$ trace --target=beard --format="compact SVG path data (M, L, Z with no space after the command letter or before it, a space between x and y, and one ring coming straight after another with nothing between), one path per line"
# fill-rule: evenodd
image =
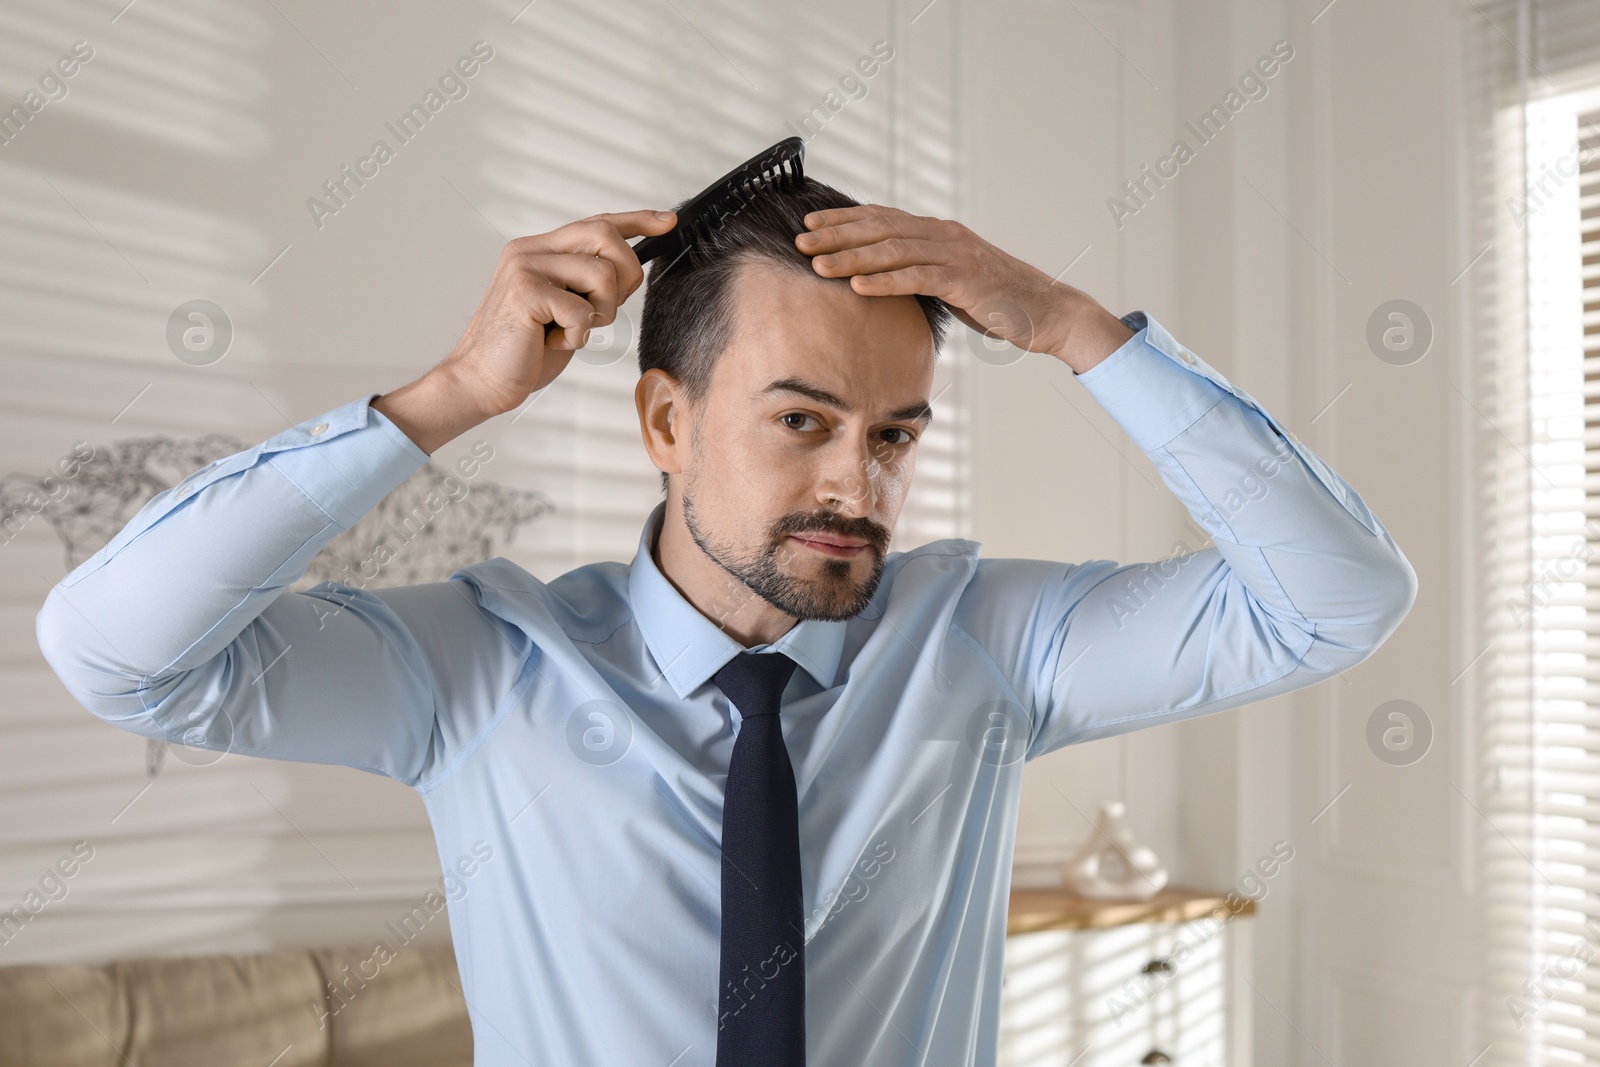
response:
M682 510L685 525L695 543L707 557L773 607L800 620L840 621L853 618L866 608L878 588L884 569L890 532L871 518L845 519L830 511L786 514L771 525L767 544L759 550L742 554L714 541L701 527L694 508L692 491L684 488ZM822 573L816 577L798 577L783 571L783 563L796 554L785 543L789 534L825 532L864 539L873 562L870 574L860 583L852 578L855 559L821 557Z

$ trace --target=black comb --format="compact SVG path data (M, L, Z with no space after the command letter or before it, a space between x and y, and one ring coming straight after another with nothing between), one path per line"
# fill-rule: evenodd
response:
M803 177L804 140L796 135L780 141L744 162L707 187L679 212L676 225L667 233L644 238L632 246L642 265L659 257L666 257L667 263L657 273L664 272L697 242L708 241L715 230L721 229L728 219L769 188L792 189L799 185Z
M792 189L798 187L803 177L804 139L791 135L747 160L704 189L678 213L675 227L664 234L648 236L631 246L643 267L658 257L667 257L665 265L657 269L652 279L664 273L697 243L706 241L742 208L768 189ZM545 325L546 336L559 328L556 322Z

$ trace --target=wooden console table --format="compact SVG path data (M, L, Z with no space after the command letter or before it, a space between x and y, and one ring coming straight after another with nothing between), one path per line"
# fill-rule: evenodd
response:
M1063 889L1015 889L1011 891L1007 930L1008 935L1049 930L1076 930L1099 929L1135 923L1178 923L1200 919L1218 910L1227 908L1226 894L1183 887L1168 886L1147 901L1097 900L1078 896ZM1242 905L1232 916L1236 918L1256 913L1256 902L1242 898Z
M1013 889L1010 896L1000 1026L1000 1067L1125 1067L1158 1064L1249 1067L1250 1004L1247 968L1250 924L1235 921L1257 913L1254 901L1234 896L1230 910L1228 893L1173 886L1146 900L1093 900L1058 889Z

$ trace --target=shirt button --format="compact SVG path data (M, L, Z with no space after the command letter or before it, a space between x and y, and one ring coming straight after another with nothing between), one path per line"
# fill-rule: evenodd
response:
M309 432L310 436L319 436L325 432L328 428L328 424L326 422L322 422L313 427Z
M1193 354L1186 349L1180 349L1180 354L1183 361L1191 365L1195 364L1195 358Z

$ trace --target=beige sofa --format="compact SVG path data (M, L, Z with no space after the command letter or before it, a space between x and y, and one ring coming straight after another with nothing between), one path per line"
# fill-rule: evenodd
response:
M471 1067L472 1040L452 946L412 944L383 960L375 960L371 946L233 956L133 959L98 965L31 965L0 967L0 1067L381 1067Z

